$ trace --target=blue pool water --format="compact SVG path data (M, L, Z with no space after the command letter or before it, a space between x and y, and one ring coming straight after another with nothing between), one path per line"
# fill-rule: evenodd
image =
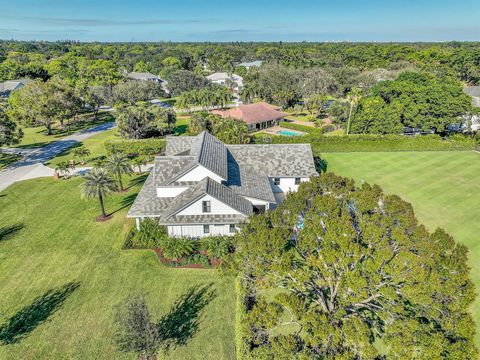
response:
M277 134L287 136L299 136L302 134L297 132L285 130L280 130L282 131L278 131Z

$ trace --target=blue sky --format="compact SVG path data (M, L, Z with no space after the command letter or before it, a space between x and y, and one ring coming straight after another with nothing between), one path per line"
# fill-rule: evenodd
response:
M128 0L0 0L0 38L26 40L61 40L65 39L85 41L415 41L480 40L480 0L332 0L328 1L286 0L245 0L241 1L221 0Z

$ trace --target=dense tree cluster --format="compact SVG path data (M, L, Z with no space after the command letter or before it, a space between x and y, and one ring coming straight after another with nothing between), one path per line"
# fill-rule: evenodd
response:
M62 80L57 78L46 82L38 79L31 83L12 93L8 100L10 106L8 112L10 119L14 119L26 126L44 125L47 130L48 136L52 131L52 125L56 121L63 125L64 121L78 114L82 106L82 100L76 92L74 87Z
M7 102L0 101L0 146L16 144L20 140L23 135L22 130L18 128L17 123L13 121L7 116L8 106Z
M396 196L384 194L379 187L366 184L357 189L353 181L327 173L302 184L298 192L290 194L280 208L262 215L251 217L249 222L236 237L236 253L225 264L241 274L247 291L245 301L246 313L240 329L246 349L253 358L310 359L378 359L383 357L404 359L413 357L436 359L475 359L478 353L474 343L475 326L469 308L475 297L474 287L469 275L466 246L457 243L440 228L430 234L416 219L411 205Z
M134 105L129 105L123 104L117 107L116 108L116 117L118 126L122 137L130 139L139 139L158 135L162 136L168 133L171 133L176 122L176 116L174 111L170 109L165 109L159 106L146 103L139 103Z
M176 107L180 109L185 109L191 111L202 109L207 110L213 107L218 107L225 108L233 99L233 94L227 87L216 84L210 84L209 86L200 89L196 89L184 92L179 96L176 103Z
M221 71L232 72L237 64L243 61L257 59L299 68L319 67L324 68L340 69L348 67L366 71L380 68L394 70L412 66L422 70L451 76L474 85L480 83L480 47L478 43L418 43L414 44L398 43L373 44L361 43L233 43L227 44L205 43L121 43L109 44L66 42L32 42L0 41L0 62L8 61L0 66L0 69L6 68L7 72L0 70L0 80L22 76L42 77L44 62L53 62L60 66L65 66L64 57L77 57L89 61L105 60L112 63L87 64L81 67L117 66L127 71L147 71L167 77L171 73L182 69L201 73L205 67L212 71ZM76 66L67 61L67 68Z
M437 132L444 132L448 126L459 122L462 116L471 113L473 109L470 97L463 93L461 85L455 80L447 77L439 78L433 75L425 73L404 72L395 80L382 82L375 86L368 95L360 100L358 106L352 126L352 133L401 133L404 127L418 128L426 131L431 129Z

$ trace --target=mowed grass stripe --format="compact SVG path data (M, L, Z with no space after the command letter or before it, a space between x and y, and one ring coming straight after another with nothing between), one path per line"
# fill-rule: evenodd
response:
M387 193L396 194L412 204L420 222L424 224L431 230L441 226L458 240L469 247L469 261L471 268L471 275L480 293L480 154L473 152L418 152L368 153L326 153L321 156L328 161L328 170L343 176L354 178L358 185L362 179L368 183L380 185ZM480 327L480 299L471 308L476 321ZM475 340L480 346L480 329Z

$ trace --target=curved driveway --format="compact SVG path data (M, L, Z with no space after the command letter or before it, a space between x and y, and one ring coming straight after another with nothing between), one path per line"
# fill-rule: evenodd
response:
M48 144L40 148L26 150L14 149L8 149L7 152L20 152L24 157L16 163L10 165L5 169L0 172L0 192L15 182L28 179L47 176L52 176L55 170L42 164L53 158L77 143L97 134L115 127L115 122L109 122L65 137L61 139Z

